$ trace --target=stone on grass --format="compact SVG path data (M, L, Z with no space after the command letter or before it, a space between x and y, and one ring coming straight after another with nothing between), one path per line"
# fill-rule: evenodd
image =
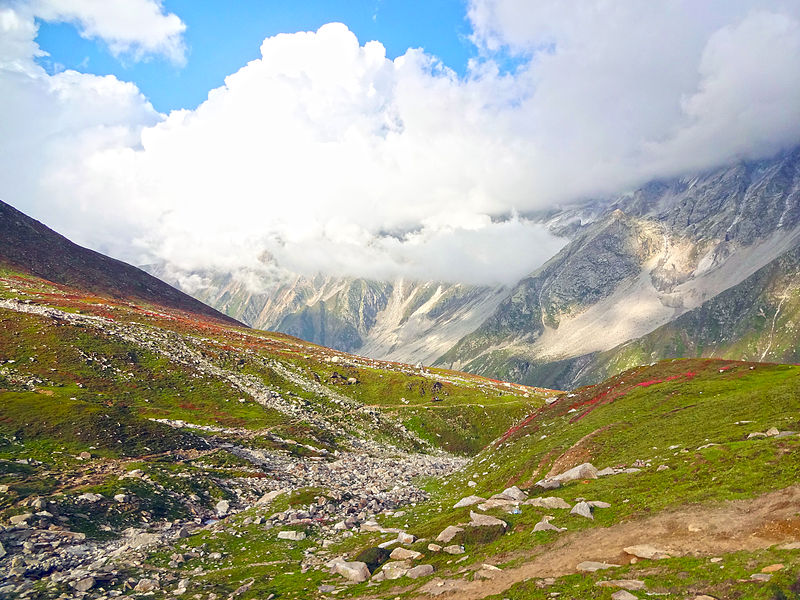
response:
M551 524L550 521L553 518L550 516L544 516L542 520L535 525L533 529L534 532L543 531L565 531L567 528L560 528Z
M301 541L306 538L306 534L303 531L289 530L278 532L278 539L293 541Z
M603 508L603 509L612 507L610 506L612 505L608 503L603 501L588 501L587 504L592 508Z
M784 550L796 550L800 549L800 542L793 542L785 544L784 544L778 547L779 549Z
M642 544L626 547L624 548L624 552L641 559L645 559L658 560L670 558L672 554L662 549L660 549L648 544Z
M469 525L474 527L485 526L493 526L500 525L507 528L507 523L495 517L470 511L470 517L471 521Z
M755 573L750 576L750 579L755 581L766 582L770 580L772 576L772 574L768 573Z
M561 498L555 497L543 497L541 498L534 498L526 501L522 504L549 509L570 509L572 506Z
M527 498L527 494L516 486L511 486L503 491L502 495L511 499L519 501L523 501Z
M358 583L365 581L370 577L370 571L365 563L357 561L337 561L334 566L334 572L342 576L351 581Z
M420 558L424 555L422 553L412 550L400 547L393 549L389 557L394 560L415 560Z
M226 500L221 500L215 504L215 509L217 516L221 517L227 515L230 509L230 503Z
M478 509L485 511L490 510L496 508L501 508L518 505L519 501L514 500L506 498L498 497L493 497L488 500L478 505Z
M610 587L619 588L627 590L641 590L645 589L645 583L640 580L629 579L623 580L605 580L595 583L599 587Z
M446 543L450 542L457 534L463 532L463 528L455 526L448 526L437 536L436 541Z
M535 483L535 486L539 487L545 490L557 489L561 487L561 483L557 480L553 479L544 479Z
M636 596L625 590L620 590L612 594L611 599L614 600L638 600Z
M470 495L459 500L453 507L455 509L469 506L480 503L485 501L486 499L479 496L474 495Z
M409 578L414 579L430 575L434 573L434 566L426 564L424 565L419 565L412 568L407 571L406 574Z
M145 578L139 580L133 591L138 592L150 592L154 591L159 588L157 580L149 579Z
M776 436L780 433L778 429L774 427L772 427L765 432L767 437L772 437Z
M388 562L384 564L381 571L386 579L393 580L398 579L406 574L411 567L410 563L403 561L394 561L392 562Z
M14 525L18 525L24 523L28 520L33 517L33 513L25 513L23 514L15 515L9 518L10 523Z
M601 570L618 567L621 565L611 563L591 561L585 561L580 563L576 567L578 571L585 572L595 572Z
M414 543L416 541L416 537L414 535L403 532L399 532L397 537L397 541L401 544L405 544L405 545Z
M437 544L432 543L428 544L427 549L432 552L439 552L442 550L442 546L441 546Z
M464 547L460 545L451 545L443 548L442 551L448 554L455 555L463 554L465 551Z
M593 520L592 509L590 505L584 501L579 502L571 509L570 514L578 515Z
M785 567L784 566L783 564L777 563L778 564L773 564L765 567L761 569L762 574L763 573L773 573L781 570Z

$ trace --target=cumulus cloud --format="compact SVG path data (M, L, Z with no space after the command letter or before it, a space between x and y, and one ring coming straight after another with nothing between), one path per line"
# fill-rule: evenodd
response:
M186 26L177 15L171 13L165 14L160 0L33 0L27 7L38 17L46 21L74 23L81 36L88 39L102 39L114 55L130 54L137 60L150 55L163 55L179 65L185 61L185 47L183 36Z
M0 136L0 150L16 157L0 176L0 195L21 208L29 208L80 241L135 262L167 262L174 271L213 270L274 275L282 269L311 274L318 271L376 278L401 276L481 283L510 283L538 266L563 244L539 226L514 215L594 196L619 192L651 179L712 167L735 159L763 157L800 141L800 8L793 2L746 0L646 3L636 1L473 0L468 13L481 54L461 77L419 48L390 61L379 41L361 44L344 24L328 24L317 31L278 35L264 40L260 57L234 73L197 108L158 115L132 84L73 72L50 76L35 67L35 25L10 8L0 13L1 85L14 92L0 100L9 133ZM507 74L498 67L498 55L516 55L518 68Z

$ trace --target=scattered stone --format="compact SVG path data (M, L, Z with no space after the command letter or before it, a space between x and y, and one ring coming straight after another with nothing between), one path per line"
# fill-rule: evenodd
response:
M617 474L617 471L611 467L607 467L597 472L598 477L602 477Z
M295 530L286 530L284 531L280 531L277 536L279 540L280 539L292 541L301 541L305 539L306 535L304 532Z
M768 434L761 432L753 432L749 434L748 433L747 439L762 438L766 438Z
M576 567L578 571L585 572L595 572L601 570L618 567L621 565L611 563L591 561L585 561L580 563Z
M155 533L135 533L125 542L130 548L137 549L152 545L160 541L161 537Z
M394 560L416 560L422 557L424 555L422 553L412 550L400 547L393 549L389 557Z
M124 503L128 501L129 497L127 494L125 494L119 493L121 494L117 494L113 497L116 502L120 503Z
M612 505L608 503L603 501L588 501L587 504L592 508L603 508L603 509L612 507L610 506Z
M32 513L25 513L23 514L15 515L9 518L9 522L13 525L18 525L24 523L34 516Z
M77 496L77 500L81 501L92 502L92 503L100 501L104 497L100 494L88 493L84 493Z
M370 575L369 569L365 563L357 561L348 562L346 561L337 561L334 565L334 572L353 582L360 583L369 579Z
M471 521L469 525L474 527L481 526L491 526L502 525L503 527L507 527L507 523L495 517L470 511L470 517Z
M660 472L671 469L670 468L668 465L661 464L663 465L659 465L656 470L658 472Z
M407 545L416 542L416 536L403 532L399 532L397 537L397 541L401 544Z
M439 552L442 550L442 546L441 546L437 544L432 543L428 544L427 549L432 552Z
M522 504L549 509L570 509L571 505L559 497L543 497L541 498L535 498L527 500Z
M79 580L75 582L72 587L78 592L86 592L93 588L96 584L96 580L92 577L87 577Z
M1 542L0 545L0 558L4 557L7 553Z
M157 590L159 587L157 580L144 578L139 580L137 584L134 588L134 592L151 592Z
M227 515L230 509L230 504L228 500L221 500L215 504L215 509L217 516L222 517Z
M571 510L570 514L578 515L593 520L592 507L585 501L578 502Z
M91 459L92 456L90 452L85 451L78 454L78 459L83 460L87 460Z
M777 436L780 432L777 428L773 427L769 429L765 432L765 433L767 437L772 437Z
M463 528L455 526L448 526L437 536L436 541L446 543L450 542L457 534L463 532Z
M700 596L695 596L693 600L717 600L716 598L708 595L698 595Z
M750 579L755 581L766 582L770 580L772 576L772 574L766 573L755 573L750 576Z
M664 550L659 549L647 544L639 545L624 547L624 552L642 559L647 559L658 560L670 558L671 554Z
M511 486L503 491L502 495L513 500L519 501L523 501L527 499L527 494L516 486Z
M560 528L551 524L550 521L553 517L549 516L544 516L540 522L536 523L533 529L534 532L543 531L556 531L560 532L566 530L566 528Z
M557 480L553 479L544 479L535 483L536 486L541 488L545 490L550 490L557 489L561 487L561 482Z
M455 555L463 554L465 551L464 547L460 545L451 545L443 548L442 551L448 554Z
M784 544L778 547L779 549L784 550L796 550L800 549L800 542L793 542L785 544Z
M625 590L620 590L612 594L611 599L614 600L638 600L636 596Z
M773 564L765 567L761 569L762 574L763 573L773 573L781 570L785 567L784 566L783 564L777 563L778 564Z
M516 506L520 503L518 501L507 498L497 497L493 497L488 500L478 505L479 510L487 511L496 508L503 508L511 506ZM500 494L495 496L501 496Z
M414 579L430 575L434 573L434 566L426 564L424 565L419 565L412 568L407 571L406 574L409 578Z
M595 584L599 587L613 587L628 590L641 590L645 589L645 584L642 580L628 579L622 580L607 580L599 581Z
M459 500L453 507L455 509L469 506L480 503L485 501L487 499L474 495L470 495Z
M392 562L388 562L383 565L381 572L387 580L393 580L398 579L406 575L406 573L410 570L411 566L409 563L402 561L394 561Z
M266 505L272 502L276 498L286 491L282 489L280 490L276 490L265 493L256 503L256 505Z

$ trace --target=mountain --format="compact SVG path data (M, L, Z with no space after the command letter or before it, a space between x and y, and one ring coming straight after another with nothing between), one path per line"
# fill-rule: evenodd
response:
M242 325L237 321L137 268L94 251L79 246L42 224L0 200L0 266L10 270L42 278L54 283L78 288L85 292L108 297L146 303L195 314L234 325Z
M683 314L697 309L797 247L800 237L800 148L767 161L739 164L692 177L652 183L611 203L601 217L580 229L576 237L545 265L513 288L509 296L479 328L458 342L436 364L516 381L559 382L568 386L581 381L596 381L609 371L596 368L587 355L604 352L673 322L672 332L680 329L685 351L705 355L713 351L732 358L743 358L742 347L748 343L764 346L771 333L755 320L728 330L728 343L716 346L705 343L706 330L690 320L676 321ZM780 354L773 346L771 358L790 361L798 344L795 336L781 347L786 351ZM771 272L791 275L791 258L775 265ZM654 359L676 354L666 348L650 351ZM713 313L717 310L712 302L705 311ZM741 305L741 310L757 307Z
M199 273L206 284L193 293L197 298L242 321L255 328L282 332L316 343L347 352L354 352L377 359L430 364L460 339L478 327L506 296L508 289L501 287L474 286L440 282L418 282L399 279L392 281L374 281L365 279L323 276L309 277L295 276L290 281L267 285L268 291L254 292L252 283L226 275ZM164 267L148 266L150 272L180 286L182 278L172 275Z

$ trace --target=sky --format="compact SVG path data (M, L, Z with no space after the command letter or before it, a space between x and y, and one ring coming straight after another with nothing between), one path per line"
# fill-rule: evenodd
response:
M177 274L225 272L262 285L293 273L446 280L478 284L512 284L553 255L565 243L523 216L534 211L628 191L652 179L687 174L745 159L765 158L800 142L800 4L793 0L615 0L513 0L322 2L214 2L138 0L0 0L0 198L80 243L135 264L161 263Z

